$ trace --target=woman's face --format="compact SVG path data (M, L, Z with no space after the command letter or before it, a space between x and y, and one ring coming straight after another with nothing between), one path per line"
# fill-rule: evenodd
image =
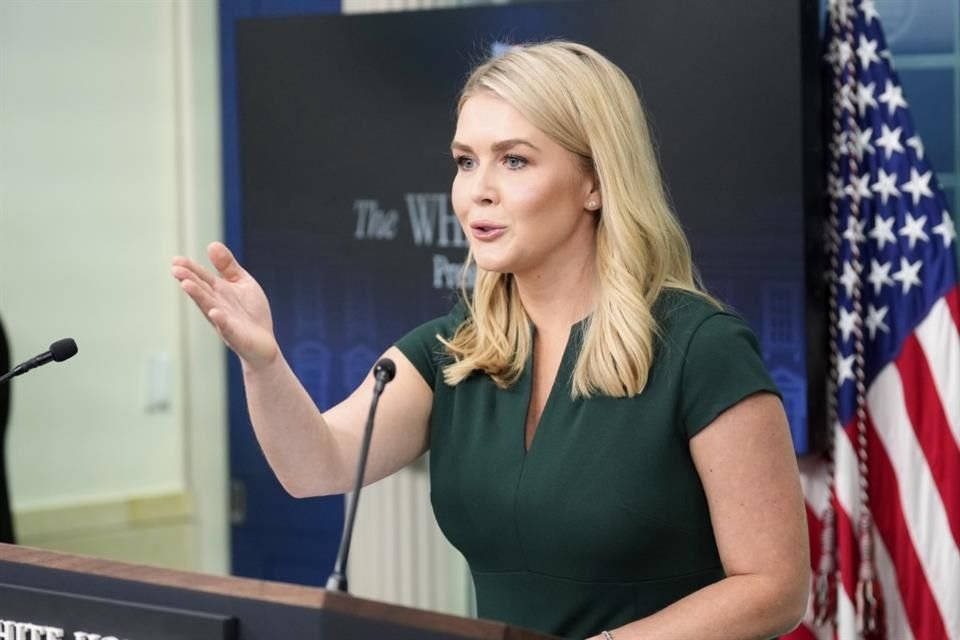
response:
M452 148L457 170L452 187L452 204L470 244L477 263L483 270L521 274L548 275L563 267L592 260L595 244L595 212L601 205L594 178L584 169L579 157L563 148L531 124L512 106L490 93L479 93L467 99L460 112Z

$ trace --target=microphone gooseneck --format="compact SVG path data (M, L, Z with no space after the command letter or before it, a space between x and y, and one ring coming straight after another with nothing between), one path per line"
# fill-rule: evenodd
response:
M35 368L46 364L52 361L57 362L62 362L74 356L78 351L77 345L73 339L69 338L63 338L51 344L49 350L34 357L18 365L8 372L0 376L0 383L5 382L11 378L21 375Z
M392 380L396 373L396 367L393 361L388 358L382 358L375 364L373 372L375 383L373 394L365 428L353 491L347 496L347 513L341 540L334 568L326 583L326 589L348 593L348 585L346 570L358 502L364 476L373 428L374 419L379 399L386 384Z

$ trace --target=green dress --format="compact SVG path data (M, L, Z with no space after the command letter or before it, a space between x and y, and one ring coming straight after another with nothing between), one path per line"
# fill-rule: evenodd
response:
M691 457L687 441L726 409L755 392L779 393L765 370L754 335L741 319L692 294L668 289L654 308L661 332L647 387L637 397L571 400L571 378L584 324L573 326L563 359L529 451L525 447L525 423L531 388L531 362L512 389L498 389L488 375L477 374L453 387L443 382L442 367L449 359L435 335L451 336L465 316L463 306L412 331L396 344L434 391L430 438L431 499L440 528L468 561L476 588L478 615L562 637L583 638L651 614L724 576L701 482Z

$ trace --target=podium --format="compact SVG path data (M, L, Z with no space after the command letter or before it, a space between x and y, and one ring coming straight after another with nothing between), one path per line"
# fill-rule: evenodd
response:
M0 638L35 640L275 640L279 638L326 640L549 640L549 636L490 621L470 619L372 601L322 589L275 582L200 574L128 564L0 543Z

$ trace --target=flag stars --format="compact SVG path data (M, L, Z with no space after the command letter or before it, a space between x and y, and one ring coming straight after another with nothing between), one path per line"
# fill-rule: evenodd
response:
M838 21L841 25L856 17L856 14L854 4L848 0L839 0L839 2L833 2L834 10L837 16Z
M874 294L879 296L884 285L893 286L894 282L890 277L891 263L887 262L882 264L872 258L870 272L868 276L868 281L874 286Z
M878 41L874 40L869 40L862 33L859 38L859 45L856 52L860 59L861 67L866 72L869 68L871 63L875 62L879 64L880 60L877 54Z
M882 134L875 141L876 145L885 149L885 158L889 159L894 152L903 153L904 149L901 143L900 138L902 134L902 127L891 130L886 124L882 124Z
M831 153L835 156L847 155L849 151L847 144L847 132L844 131L834 135L831 145Z
M845 188L845 193L853 197L858 201L864 199L868 199L872 197L872 194L869 187L869 175L858 176L852 175L849 183Z
M927 219L926 215L915 218L910 213L906 213L906 221L902 227L898 231L899 235L909 239L909 248L913 250L918 240L929 241L929 238L924 229Z
M874 0L864 0L859 6L860 11L863 13L866 24L869 26L873 20L879 18L879 14L876 10Z
M853 53L848 44L844 49L844 52L841 52L841 47L847 43L836 39L831 39L827 52L824 57L825 61L833 65L840 63L841 56L845 56L842 64L846 64L846 60L848 60Z
M855 150L859 160L862 160L864 152L871 154L875 154L875 150L871 143L871 139L873 135L873 130L871 126L858 133L855 143Z
M849 85L843 84L839 92L839 98L842 108L853 113L855 109L853 102L855 97L853 88Z
M900 270L893 275L893 279L902 284L902 293L906 295L913 286L921 286L921 282L919 278L919 272L922 266L922 260L918 259L916 263L911 263L904 257L900 257Z
M868 304L868 315L865 321L871 340L875 339L877 331L879 330L885 333L889 333L889 327L884 323L884 319L889 309L886 305L877 310L872 304Z
M856 314L842 307L840 310L840 316L838 324L842 334L844 342L848 341L850 337L856 329L858 318Z
M893 116L897 108L904 108L908 107L908 102L904 99L901 87L896 85L888 79L886 81L884 93L879 96L879 101L885 103L888 108L888 115Z
M909 181L901 185L902 191L910 193L913 197L913 204L917 205L922 197L933 197L933 193L929 187L929 183L933 174L932 170L921 175L913 166L910 169L911 176Z
M851 45L843 39L839 44L837 48L837 55L841 66L845 66L849 62L853 55L853 50Z
M823 58L827 63L834 64L837 59L837 44L836 40L832 40L827 48L827 52L824 54Z
M833 200L839 200L843 198L844 193L842 180L831 173L828 177L828 187L827 192Z
M878 215L875 219L873 228L868 235L877 242L879 250L883 250L887 242L894 244L896 243L896 238L893 232L893 226L896 220L894 217L887 218L883 218Z
M909 147L913 148L916 154L918 160L923 160L924 156L924 147L923 143L921 139L917 134L907 139L906 143Z
M877 101L874 99L873 94L877 87L877 82L872 82L867 85L857 83L857 108L860 112L861 119L867 111L867 106L873 109L877 109Z
M944 210L942 213L942 219L941 223L932 229L935 234L942 236L945 248L949 247L952 242L956 237L956 230L952 219L948 211Z
M836 374L837 378L837 385L842 386L845 381L849 380L853 381L855 379L854 372L854 367L855 355L851 354L840 359L838 365Z
M843 268L843 273L838 280L844 287L847 297L852 296L853 289L860 283L859 275L852 265L849 261L844 263Z
M896 173L887 174L883 168L879 168L877 180L871 187L872 190L880 195L882 203L886 205L889 197L899 197L900 192L896 185Z
M865 241L866 237L864 234L865 221L859 221L853 218L848 218L848 225L842 237L852 243L861 243Z

